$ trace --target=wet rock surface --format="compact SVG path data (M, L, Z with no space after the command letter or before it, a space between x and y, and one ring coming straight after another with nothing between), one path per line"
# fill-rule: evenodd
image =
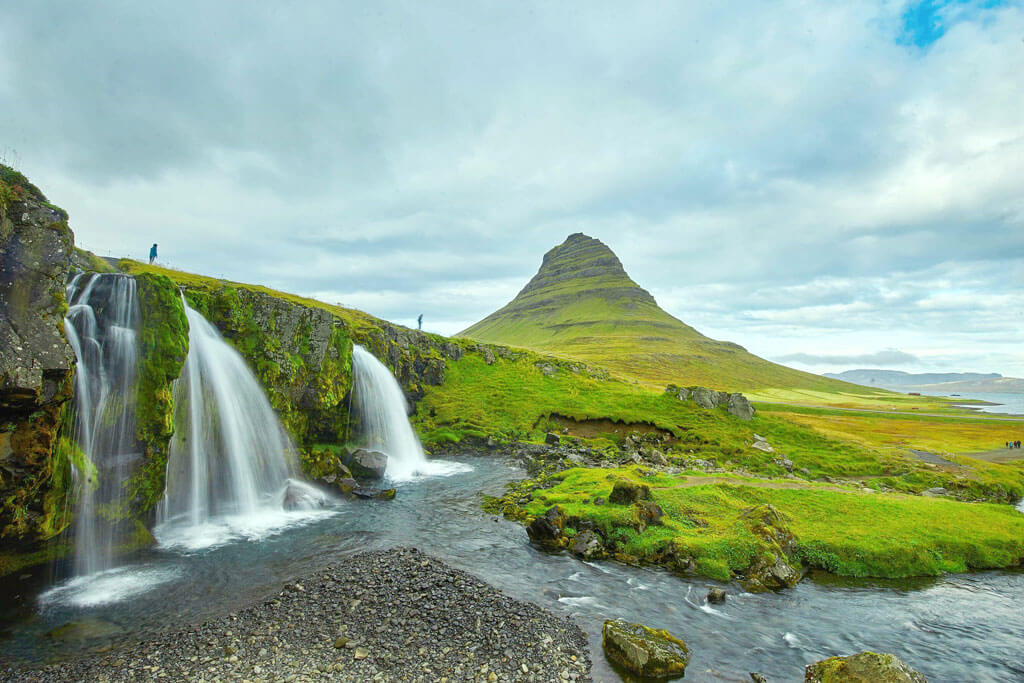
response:
M857 654L843 657L833 657L807 666L805 670L805 683L926 683L926 678L894 655L869 652L862 652Z
M531 604L514 600L474 577L413 549L398 548L350 557L335 566L297 580L260 603L218 619L141 641L115 643L108 651L30 671L0 671L0 678L32 681L231 680L306 681L310 680L521 681L589 680L590 664L586 636L572 621Z
M690 652L684 642L664 630L651 628L640 624L630 623L620 619L605 621L602 633L602 647L608 659L631 674L646 678L661 679L679 678L683 676L690 659Z

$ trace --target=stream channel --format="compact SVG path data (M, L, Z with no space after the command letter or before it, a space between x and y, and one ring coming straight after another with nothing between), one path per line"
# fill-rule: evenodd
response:
M804 665L830 656L868 650L894 653L933 681L1024 681L1024 572L985 572L913 581L854 581L826 576L808 577L791 591L754 595L729 584L727 603L711 607L704 600L710 580L680 578L665 572L610 563L584 563L567 554L549 555L529 546L523 526L481 512L479 494L501 495L507 482L526 476L521 470L496 458L467 457L459 460L473 469L400 484L395 500L340 502L329 510L297 518L292 526L266 535L250 530L254 538L226 540L196 550L180 545L154 550L137 564L117 570L92 587L50 587L47 577L8 577L0 585L0 665L15 660L40 662L115 641L203 620L233 610L276 591L285 582L358 552L400 545L415 546L477 576L517 598L573 615L590 637L594 681L618 681L599 648L602 620L617 617L666 629L683 638L694 653L685 680L750 681L748 671L762 672L772 681L802 681ZM44 634L73 620L90 622L97 638L53 639ZM122 595L119 601L104 602L101 596Z

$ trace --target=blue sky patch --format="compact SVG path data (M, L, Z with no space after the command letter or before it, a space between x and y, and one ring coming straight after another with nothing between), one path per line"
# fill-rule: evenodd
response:
M949 28L958 23L976 18L983 11L1007 4L1005 0L923 0L919 2L910 2L902 16L903 21L902 30L898 42L922 48L926 48L941 38Z

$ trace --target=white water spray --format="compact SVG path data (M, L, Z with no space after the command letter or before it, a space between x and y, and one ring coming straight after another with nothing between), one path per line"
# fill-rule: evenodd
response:
M361 346L355 344L353 351L354 400L361 429L362 447L381 452L388 456L386 478L396 482L407 481L424 475L447 475L470 470L467 465L443 461L428 461L418 438L408 420L408 404L400 385L390 371L371 353Z
M261 387L238 352L223 340L215 327L185 303L185 310L189 325L189 351L181 377L175 382L175 434L169 447L165 496L158 509L157 537L163 544L198 548L216 544L237 536L257 538L292 522L306 510L321 507L327 500L322 492L293 478L295 474L295 451Z
M66 292L69 308L64 321L66 336L76 356L74 438L85 458L73 458L72 472L76 505L73 531L75 547L74 574L81 577L109 569L113 566L118 536L115 526L99 516L101 510L120 510L123 496L122 482L141 452L135 435L136 411L137 336L139 313L134 277L112 274L93 274L89 276L78 275L68 284Z

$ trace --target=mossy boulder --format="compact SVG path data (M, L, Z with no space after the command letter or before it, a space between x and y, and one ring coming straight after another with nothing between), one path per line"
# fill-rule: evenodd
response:
M648 679L670 679L683 677L691 655L685 643L665 630L651 628L641 624L631 623L621 619L605 620L602 631L602 647L606 656L610 661L630 674Z
M527 526L527 533L531 541L544 549L553 550L564 547L567 540L563 533L566 526L566 515L560 506L554 506L546 511L545 514L532 520Z
M857 654L843 657L834 657L809 665L805 669L805 683L926 683L925 676L913 669L893 654L882 654L866 651Z
M630 505L642 500L646 500L650 498L650 489L647 485L634 483L629 481L619 480L614 483L612 491L608 499L609 503L621 505Z

